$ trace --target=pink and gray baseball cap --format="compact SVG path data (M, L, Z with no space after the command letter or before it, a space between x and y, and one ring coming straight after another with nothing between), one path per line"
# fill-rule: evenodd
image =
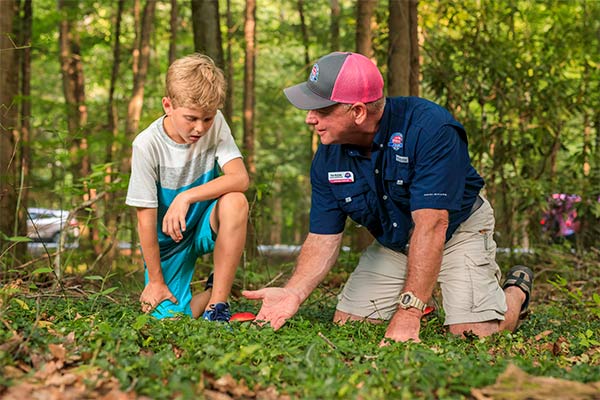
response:
M291 87L284 89L284 93L290 102L299 109L308 110L320 109L338 103L352 104L358 102L368 103L383 97L383 88L384 84L382 76L375 64L368 58L358 53L346 52L334 52L320 58L313 66L307 81Z

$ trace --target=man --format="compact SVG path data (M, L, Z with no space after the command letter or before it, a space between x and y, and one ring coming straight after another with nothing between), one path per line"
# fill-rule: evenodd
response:
M520 316L527 311L533 279L532 271L522 266L513 267L501 288L499 284L500 270L495 261L494 222L493 211L488 201L478 194L484 183L470 163L465 130L445 109L427 100L411 97L383 98L383 79L377 67L361 54L336 52L324 56L315 63L307 81L284 90L289 101L297 108L307 110L306 123L312 126L320 137L321 143L311 166L312 198L309 233L300 253L295 271L284 288L268 288L243 293L247 298L263 300L257 319L269 322L274 329L279 329L324 278L335 262L342 242L342 233L347 216L368 229L376 240L364 253L341 293L333 321L344 324L347 320L390 321L384 338L396 341L419 340L420 319L436 283L440 282L447 325L452 333L461 335L468 331L483 337L501 330L515 330Z

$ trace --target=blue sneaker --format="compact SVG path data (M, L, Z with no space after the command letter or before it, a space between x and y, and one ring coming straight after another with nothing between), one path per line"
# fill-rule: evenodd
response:
M221 302L214 304L212 304L208 307L211 309L204 311L202 318L205 320L210 321L229 322L231 316L229 304L225 302Z

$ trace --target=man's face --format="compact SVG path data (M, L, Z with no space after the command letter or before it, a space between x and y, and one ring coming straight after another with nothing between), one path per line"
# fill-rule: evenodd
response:
M166 96L163 100L163 107L167 116L164 121L164 127L169 137L179 144L189 144L196 143L213 125L216 114L216 110L209 111L194 107L174 107L170 99Z
M348 104L336 104L325 108L308 111L305 121L307 124L313 127L320 138L322 144L348 144L353 132L354 126L351 110L352 105Z

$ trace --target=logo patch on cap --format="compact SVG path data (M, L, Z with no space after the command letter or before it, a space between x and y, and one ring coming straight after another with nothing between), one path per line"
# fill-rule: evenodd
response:
M315 63L312 68L311 71L309 78L309 80L313 82L317 82L318 81L319 73L319 68L318 64Z
M392 148L396 151L402 148L403 146L403 134L400 132L395 132L397 133L393 133L388 144L388 146Z

